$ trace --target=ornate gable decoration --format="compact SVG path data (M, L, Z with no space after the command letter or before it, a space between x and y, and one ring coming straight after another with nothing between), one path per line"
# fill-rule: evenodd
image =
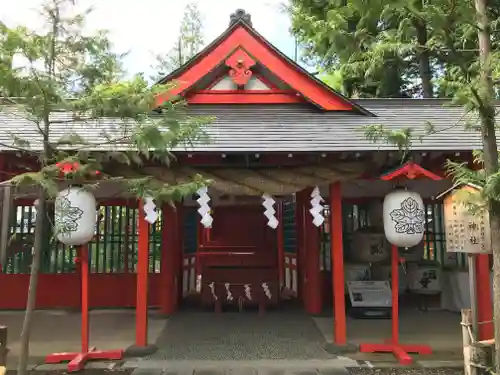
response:
M248 82L252 76L251 67L255 65L256 61L249 56L245 51L240 48L233 53L224 63L230 68L229 75L235 84L240 88L244 87Z

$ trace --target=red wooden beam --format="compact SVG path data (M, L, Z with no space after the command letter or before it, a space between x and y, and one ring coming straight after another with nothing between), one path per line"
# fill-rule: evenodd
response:
M291 93L287 91L275 90L243 90L239 91L235 90L229 90L225 91L221 90L208 91L198 92L193 95L186 98L187 104L278 104L301 103L305 103L306 101L303 97L299 96L295 93Z

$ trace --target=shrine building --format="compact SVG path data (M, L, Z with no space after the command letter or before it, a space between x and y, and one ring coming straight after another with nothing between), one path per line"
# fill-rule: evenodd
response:
M199 212L198 195L187 197L174 208L168 205L156 208L161 217L153 224L147 223L137 201L105 187L95 192L100 215L94 239L88 246L90 255L89 302L91 308L136 308L141 311L138 345L144 344L147 321L144 311L149 307L169 315L182 313L184 307L221 314L233 309L247 313L264 314L294 308L314 316L332 311L334 342L342 346L350 340L345 318L355 306L346 286L349 281L390 281L390 246L377 240L383 232L381 202L397 182L420 194L424 201L425 231L423 243L406 253L401 250L405 271L400 273L399 288L402 301L416 299L422 294L435 306L456 311L464 306L445 306L445 301L455 298L444 286L447 275L467 270L466 254L447 253L443 200L435 198L452 187L452 181L445 175L444 166L447 159L472 163L472 150L482 148L480 133L463 131L468 117L461 106L452 105L446 99L350 99L337 92L283 54L253 28L250 15L241 10L231 16L229 27L216 39L184 65L162 79L160 83L177 82L169 95L178 95L185 99L189 116L209 116L215 119L205 130L210 139L172 150L177 158L170 168L149 163L142 168L143 173L164 176L165 181L175 182L198 173L214 182L200 196L208 198L203 219ZM6 248L0 274L0 310L25 309L28 289L34 230L34 194L19 191L15 197L15 213L9 223L1 222L15 238ZM48 230L43 252L36 305L38 309L77 309L80 305L80 280L75 268L76 249L50 240L51 235ZM5 180L22 171L23 160L16 151L3 145L11 143L10 134L13 130L37 141L35 124L0 111L0 179ZM367 125L383 125L393 130L411 127L416 137L424 132L429 121L437 132L412 143L409 162L401 164L401 155L395 146L366 139L364 130ZM479 289L484 287L490 271L489 257L485 254L477 263ZM54 134L81 131L82 125L54 124ZM85 127L85 139L98 143L100 136L98 127ZM147 277L136 261L146 252L149 264ZM114 119L100 121L100 126L111 126ZM148 296L138 300L138 293Z

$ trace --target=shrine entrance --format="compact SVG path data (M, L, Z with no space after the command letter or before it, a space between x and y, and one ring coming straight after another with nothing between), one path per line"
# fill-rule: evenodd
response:
M227 311L254 311L258 308L259 312L276 309L283 301L297 297L297 287L298 279L295 238L295 217L289 217L295 214L293 197L278 202L276 215L279 219L278 228L271 228L265 215L261 197L246 197L243 204L221 204L217 198L213 198L216 202L211 209L212 223L211 228L205 228L200 223L200 215L192 208L186 209L184 230L183 281L183 299L204 310ZM282 219L288 217L288 222Z

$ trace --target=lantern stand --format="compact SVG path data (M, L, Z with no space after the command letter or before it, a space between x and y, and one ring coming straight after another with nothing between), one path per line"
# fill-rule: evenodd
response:
M80 265L81 293L81 353L71 352L66 352L49 354L45 360L45 364L51 364L65 362L69 361L68 366L68 372L75 372L83 369L87 360L119 360L123 358L123 350L114 350L98 351L95 347L89 348L89 282L88 245L81 245L79 249L80 256L75 259L75 263Z
M432 354L432 349L429 345L421 344L399 344L399 264L400 260L398 247L392 244L391 249L391 273L392 283L391 287L392 293L392 335L391 339L387 339L382 343L363 343L359 345L359 351L365 353L392 353L401 365L409 365L414 361L408 353L426 354L427 355ZM422 176L434 180L442 180L442 178L427 170L411 161L394 171L381 177L381 180L389 181L394 180L399 181L402 177L412 180Z
M46 364L52 364L64 362L69 362L67 367L69 372L75 372L83 369L87 360L118 360L123 358L123 350L117 350L99 351L94 347L89 349L89 263L88 242L91 237L84 241L84 244L78 246L79 257L75 258L75 264L80 265L81 301L81 353L71 352L53 353L46 356L45 361ZM59 168L62 178L70 177L80 169L81 165L77 162L60 162L55 165ZM96 170L93 175L98 176L101 172Z
M365 353L373 353L380 352L393 353L401 365L409 365L413 363L412 359L407 353L432 354L432 349L430 346L422 344L407 344L403 345L399 343L399 260L400 262L398 246L392 245L391 250L392 296L392 337L381 344L369 343L360 344L359 351Z

